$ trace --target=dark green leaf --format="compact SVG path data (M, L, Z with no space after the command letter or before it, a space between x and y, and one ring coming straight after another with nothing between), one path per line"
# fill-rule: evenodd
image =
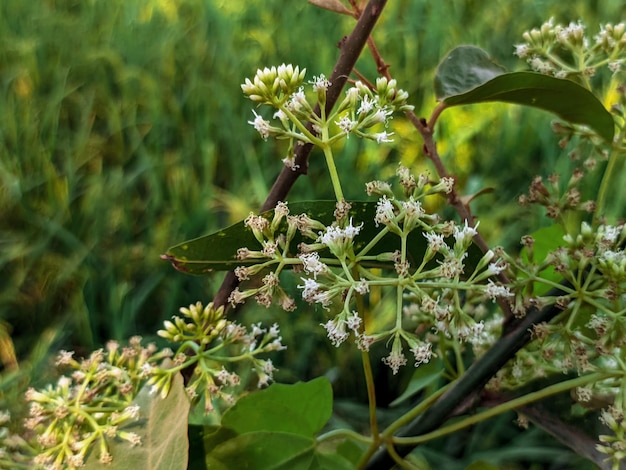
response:
M235 258L238 249L244 247L254 250L260 250L261 246L254 237L251 230L244 226L243 221L213 234L185 242L170 248L163 257L172 262L175 268L186 273L202 275L214 270L231 270L238 266L252 265L254 261L240 261ZM359 235L355 239L355 252L363 248L381 229L374 224L377 201L369 202L353 202L350 214L356 224L364 224ZM290 212L294 214L304 213L326 225L330 225L334 220L335 201L310 201L289 204ZM414 230L408 237L408 245L409 260L412 265L418 265L426 249L427 241L420 230ZM400 238L392 234L388 234L367 254L374 255L393 252L400 249ZM466 261L467 271L471 272L481 256L480 250L473 246ZM294 256L298 253L297 246L303 239L297 234L290 245L291 255ZM261 214L269 220L273 218L273 209ZM384 267L383 263L372 262L366 265ZM285 234L287 227L285 222L280 229Z
M299 383L292 385L274 384L266 389L243 397L230 409L223 416L221 429L205 439L205 448L209 450L206 462L208 470L236 469L277 470L319 470L326 469L349 470L355 468L340 455L325 453L320 450L314 437L326 424L332 413L332 391L329 381L325 378L318 378L306 383Z
M486 102L497 101L530 106L551 112L568 122L585 125L593 129L604 139L608 142L612 142L614 134L614 121L612 115L590 91L579 85L569 80L557 78L531 72L515 72L501 75L472 90L461 95L451 96L444 99L444 103L449 106Z
M255 251L263 249L250 230L242 221L229 227L212 234L187 241L170 248L163 257L171 262L177 270L193 274L205 274L214 270L231 270L238 266L252 265L256 263L251 261L241 261L236 259L237 249L245 247ZM291 214L305 214L326 224L330 224L334 218L335 203L331 201L309 201L289 204ZM275 210L270 210L260 214L271 221ZM291 245L295 248L303 239L297 234ZM286 233L286 223L283 223L282 232Z
M442 100L450 96L458 95L466 92L506 72L504 68L495 63L489 56L487 52L477 47L464 45L453 49L439 65L436 72L435 81L435 91L437 99Z
M444 369L440 360L434 360L429 363L420 365L414 373L406 389L400 396L390 403L390 406L395 406L404 402L440 378Z
M551 112L568 122L585 125L594 130L608 142L612 142L614 134L614 121L612 115L590 91L572 81L531 72L520 72L508 73L491 59L485 51L473 46L461 46L456 48L442 61L437 70L435 78L435 91L437 98L447 106L462 105L496 101L530 106Z

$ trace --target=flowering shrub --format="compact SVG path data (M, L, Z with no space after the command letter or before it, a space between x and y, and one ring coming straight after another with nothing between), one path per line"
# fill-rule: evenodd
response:
M355 61L385 2L372 1L364 12L353 10L360 24L342 46L353 55L341 59L331 78L321 74L305 83L306 70L291 64L262 68L240 88L257 107L250 122L263 139L286 140L285 167L265 210L222 232L171 247L165 256L179 270L202 275L213 268L232 271L212 304L192 304L166 323L158 335L176 345L176 351L141 345L141 338L133 338L127 348L113 342L80 361L71 352L61 352L56 365L71 371L45 390L27 390L31 413L24 426L36 435L34 464L47 468L80 467L95 457L103 464L114 463L111 445L144 446L141 436L132 428L153 424L156 417L137 403L143 392L154 400L188 401L216 425L205 433L206 465L221 468L307 461L308 468L390 468L396 464L413 469L406 457L415 446L509 410L518 410L521 423L544 419L532 407L535 402L571 390L576 404L590 405L599 396L607 403L598 414L603 433L575 443L575 450L617 470L624 457L624 335L625 225L610 218L608 188L614 183L615 160L624 156L623 88L619 88L618 100L608 112L590 78L604 65L617 82L626 47L625 25L604 25L591 42L581 23L554 25L552 21L523 35L526 42L515 47L515 53L544 75L531 72L507 73L478 48L466 47L451 52L435 74L439 103L429 120L416 118L409 96L387 72L371 83L362 77L339 94ZM490 248L479 233L479 224L439 157L433 132L441 113L449 107L487 101L503 101L538 107L555 113L565 121L554 126L565 146L576 140L591 150L563 188L558 175L535 179L520 203L542 205L554 223L547 231L522 237L523 251L514 255L499 247ZM333 407L329 384L322 379L289 387L277 385L247 395L246 385L264 389L273 378L275 367L266 354L284 349L278 325L244 327L227 318L226 307L238 307L252 299L264 307L276 306L291 313L302 302L326 314L322 327L333 346L343 347L352 342L361 353L369 401L370 429L366 437L344 428L320 435ZM361 137L379 145L393 143L392 118L405 112L424 141L424 155L432 161L436 174L415 174L399 164L395 180L362 182L369 201L346 201L335 159L338 142ZM377 410L370 349L376 342L387 347L382 362L395 376L403 366L419 367L439 358L445 382L382 430ZM288 182L305 173L313 146L322 151L334 194L334 202L287 203ZM581 181L603 160L609 160L595 198L582 201ZM457 211L460 220L449 220L427 210L426 200L438 196ZM369 294L384 290L394 308L376 317ZM468 395L488 409L471 414ZM297 288L289 292L282 279L295 274ZM566 439L566 425L551 426L551 433ZM186 467L187 450L178 448L180 469ZM341 444L355 443L356 451L342 453ZM343 13L333 2L313 2ZM381 56L374 53L380 70L387 71ZM537 385L542 378L552 378L550 385ZM461 414L451 425L448 418Z

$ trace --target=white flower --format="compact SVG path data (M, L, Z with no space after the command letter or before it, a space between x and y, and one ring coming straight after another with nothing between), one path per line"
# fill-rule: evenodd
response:
M606 225L598 228L599 242L604 245L612 245L617 240L621 233L623 229L623 225L615 226Z
M375 338L373 336L369 336L364 334L361 334L357 336L356 340L356 344L359 350L367 352L372 344L375 342Z
M495 284L492 280L489 280L487 285L485 289L485 294L491 299L495 302L496 298L500 298L513 297L514 295L508 287Z
M323 307L327 307L331 303L332 297L331 291L321 290L322 285L313 279L302 278L304 285L298 285L297 288L303 289L302 295L302 299L310 303L320 303Z
M420 202L415 200L411 195L408 201L402 201L402 205L407 217L414 217L418 218L422 216L425 212Z
M253 110L255 117L254 121L248 121L248 124L254 125L254 127L259 133L263 139L267 139L269 137L271 128L270 122L266 120L261 116L259 115Z
M347 90L346 91L346 96L349 101L355 102L359 98L360 94L359 88L355 87L351 87Z
M368 195L377 194L382 194L386 192L391 192L391 187L389 183L375 180L370 182L366 183L366 192Z
M468 253L464 253L460 259L454 256L446 256L443 262L440 262L441 276L448 279L455 279L463 273L464 267L462 260Z
M361 295L364 295L369 292L369 285L367 281L363 279L358 282L357 283L354 287L355 291Z
M464 227L460 229L459 227L455 227L454 232L454 236L456 240L459 245L464 246L468 246L472 239L478 233L476 229L479 224L479 222L473 227L468 226L467 220L465 220Z
M393 111L386 110L382 108L379 108L372 116L372 118L373 122L378 123L386 123L387 119L387 117L394 113L391 112Z
M584 39L584 31L585 27L580 20L578 23L571 22L568 26L564 28L559 26L556 27L557 33L557 40L562 43L582 43Z
M437 252L445 248L448 248L445 242L442 234L438 234L434 232L424 232L423 235L427 239L428 243L428 248L433 252Z
M363 226L363 223L356 226L352 225L352 218L351 218L348 226L343 229L337 226L333 226L327 227L325 232L319 235L318 241L326 245L334 255L340 257L346 254L345 252L351 244L355 236L359 234L360 230Z
M349 335L346 330L346 322L337 318L333 320L329 320L326 324L320 324L326 329L328 337L333 345L337 347L347 339Z
M299 259L302 261L305 272L312 274L316 279L318 274L322 274L328 270L327 265L323 263L319 260L319 255L316 251L312 253L307 253L299 255Z
M295 163L295 159L293 156L289 156L282 159L282 161L285 167L289 168L290 170L295 171L301 167Z
M66 365L71 364L73 360L74 351L70 351L62 350L58 353L58 356L55 362L55 366ZM108 342L107 345L109 344Z
M490 263L487 269L487 273L490 275L497 275L508 268L508 264L502 260L500 259L494 263Z
M530 53L531 49L528 44L517 44L519 45L515 45L515 50L514 54L518 56L519 58L523 58L527 57Z
M303 299L309 302L312 302L313 296L318 293L321 286L316 280L307 278L300 278L304 281L304 285L298 285L297 287L303 290L302 295Z
M622 264L625 259L625 253L621 250L615 251L609 250L605 250L600 257L600 261L607 264L613 264L618 265Z
M280 109L276 111L273 116L274 119L278 119L282 121L286 120L287 118L286 114L281 110Z
M379 133L374 133L373 136L377 143L386 143L393 142L393 138L392 140L391 137L394 133L381 132Z
M299 111L302 107L307 105L306 96L304 92L303 87L300 87L297 91L292 94L288 103L287 104L287 108L292 111Z
M415 367L418 367L420 364L429 362L432 356L432 343L422 343L417 345L411 349L416 361L415 363Z
M391 368L394 375L398 372L399 368L407 363L407 360L402 351L395 348L393 348L389 356L382 359L383 362Z
M375 102L371 100L370 99L367 95L362 98L361 104L358 110L357 111L357 115L366 114L368 114L374 108ZM358 90L359 89L353 88L357 90L357 94L358 94Z
M352 314L347 317L346 323L349 329L355 332L355 334L358 334L358 331L362 322L362 320L356 311L353 311Z
M621 69L622 65L624 61L623 59L619 59L619 60L608 62L608 66L611 72L616 73L618 73Z
M381 223L385 225L389 225L395 216L394 209L395 209L391 199L388 199L386 195L382 195L384 196L377 201L376 214L374 220L377 227Z
M324 74L320 74L319 76L315 76L313 77L313 81L309 82L312 84L314 92L324 91L325 93L330 86L331 86L331 82L326 78Z
M454 187L454 178L450 177L445 177L441 179L439 185L440 183L443 187L446 194L450 194L452 191Z
M349 117L345 116L340 119L340 120L335 122L339 127L343 133L348 134L353 130L357 123L358 122L351 120Z

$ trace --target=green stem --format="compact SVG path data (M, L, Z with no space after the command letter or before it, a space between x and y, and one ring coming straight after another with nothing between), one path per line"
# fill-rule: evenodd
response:
M391 436L400 428L409 423L419 415L440 397L452 384L453 382L442 387L429 396L412 409L387 427L383 433L384 436Z
M373 373L372 372L371 361L367 351L363 351L362 356L364 373L366 381L369 405L370 429L374 442L379 442L379 432L376 411L376 396Z
M376 395L375 386L371 362L368 351L362 351L361 353L364 373L368 397L369 413L371 438L369 447L360 460L357 468L362 468L369 460L371 456L375 453L381 442L379 429L377 420L376 405ZM356 302L358 311L363 313L363 317L365 317L365 307L362 296L357 296ZM363 334L366 334L365 327L363 325Z
M340 202L344 200L344 198L337 170L334 161L334 157L331 150L329 145L325 144L322 148L323 150L329 172L335 195L337 202Z
M360 442L367 444L371 444L372 439L354 431L347 429L335 429L324 434L318 437L317 440L318 443L344 438L349 438L354 440Z
M286 106L281 106L279 109L284 112L287 117L296 127L312 144L317 146L321 146L322 144L321 140L308 129L306 127ZM298 134L292 133L285 134L297 139L299 138Z
M603 373L596 373L561 382L537 391L512 400L472 416L466 418L432 432L415 437L398 437L394 438L394 443L402 445L417 445L452 433L485 420L520 407L566 391L611 377L611 374Z
M384 226L375 236L356 256L359 260L369 252L389 231L388 226Z
M619 153L614 149L610 153L608 163L603 175L598 194L596 208L596 217L602 217L606 210L605 204L610 183L613 179L613 175L616 171ZM624 139L624 132L622 131L619 135L617 141L620 142Z

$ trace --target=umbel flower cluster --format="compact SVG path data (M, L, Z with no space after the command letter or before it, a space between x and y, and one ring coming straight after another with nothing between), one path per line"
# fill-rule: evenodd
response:
M287 155L283 161L286 166L295 169L294 150L296 144L310 143L324 148L352 134L381 143L392 141L392 133L387 132L386 128L393 112L413 109L406 102L408 94L397 87L397 81L379 77L373 90L358 80L347 92L346 96L328 117L325 112L326 94L331 82L322 74L307 83L321 109L316 113L305 92L304 80L306 69L301 70L296 66L283 64L277 67L259 69L252 80L247 78L241 86L243 91L253 102L276 108L271 121L253 111L255 119L249 122L259 133L263 139L273 136L280 139L288 139L289 143Z
M231 370L232 364L243 363L250 363L258 378L257 383L258 387L267 386L272 379L275 368L270 359L260 359L259 355L285 349L277 323L267 329L258 324L253 326L250 331L245 327L224 318L224 307L214 308L212 302L204 307L198 302L180 310L182 317L174 317L173 321L165 321L165 330L158 330L158 335L180 345L172 357L173 365L166 368L154 368L148 383L166 397L175 374L184 370L193 370L192 375L187 384L186 390L189 397L193 400L201 398L206 413L213 411L215 403L219 398L229 405L236 401L236 392L242 380L236 372Z
M548 253L545 259L534 260L532 237L525 237L525 261L506 256L514 282L516 309L521 310L532 305L542 307L555 304L561 311L557 317L550 322L535 325L533 332L534 341L520 353L511 370L503 370L501 376L492 382L494 386L510 388L555 373L566 373L574 369L580 373L596 370L626 369L622 359L626 345L626 338L623 312L626 307L623 286L626 281L626 254L623 249L626 239L626 226L601 225L594 229L584 221L577 236L564 235L562 246Z
M30 415L24 424L27 429L36 432L40 451L33 462L49 469L82 467L92 446L97 446L100 463L111 463L111 457L107 443L114 439L121 439L133 445L141 445L141 438L137 433L127 430L127 426L137 421L140 417L139 407L133 404L133 400L142 384L150 374L150 361L155 359L156 346L141 347L141 337L133 337L128 346L123 348L115 341L108 342L105 349L96 350L87 358L79 360L74 358L74 352L60 351L56 361L57 366L70 369L71 373L60 377L56 385L51 385L42 390L28 389L25 397L30 404Z
M486 323L473 313L487 311L468 307L468 302L478 299L506 300L514 294L494 279L506 267L492 251L476 255L472 248L472 239L477 233L473 220L458 225L427 212L422 203L427 196L451 193L454 182L450 177L434 182L426 175L415 176L400 165L397 174L400 188L397 195L388 182L374 181L366 185L366 193L377 201L350 204L344 200L331 146L336 141L354 135L381 143L390 141L392 134L386 130L393 112L413 109L407 104L408 94L393 81L381 78L369 86L359 81L349 88L332 113L326 116L325 105L329 82L322 74L309 82L319 107L316 112L304 93L304 72L293 65L284 65L258 70L253 80L246 79L241 89L254 102L275 108L274 124L255 112L255 120L250 122L265 139L271 136L290 141L286 165L294 169L293 145L309 143L319 147L324 153L337 200L333 220L321 220L313 214L291 214L286 203L280 202L270 216L251 214L245 222L259 244L240 248L237 258L243 263L235 272L242 282L263 272L262 285L234 290L229 299L234 306L252 298L266 307L276 303L286 310L293 310L297 302L281 288L280 275L286 269L292 268L300 277L299 287L303 301L318 306L328 314L322 325L333 345L339 346L351 337L361 351L367 351L374 342L386 342L391 351L383 360L395 373L408 362L405 351L408 347L416 366L429 361L438 349L444 356L448 347L458 352L464 343L483 346L493 340L497 322ZM365 320L375 308L368 299L372 290L389 292L396 299L386 311L376 312L376 318Z
M300 277L299 287L303 301L320 306L330 317L322 325L333 345L338 346L351 337L359 349L366 351L377 341L387 341L391 346L390 354L382 360L396 373L408 361L403 349L408 346L416 366L431 359L435 342L460 344L465 342L481 345L492 340L493 336L483 321L475 318L465 306L468 298L507 299L513 295L508 288L492 280L507 266L491 251L466 266L476 229L466 222L462 225L441 221L437 215L427 213L421 201L427 195L450 192L453 182L447 178L433 184L424 174L416 178L401 166L397 172L403 195L396 198L389 183L375 181L367 184L367 194L378 196L378 201L367 204L337 203L333 221L327 224L306 214L290 214L287 204L281 202L270 217L251 215L245 222L258 242L258 246L240 248L238 258L243 262L255 264L238 268L236 272L242 281L263 270L270 272L262 278L262 285L232 292L230 300L234 306L252 297L261 305L270 306L273 302L288 310L295 308L295 301L286 295L280 284L280 274L287 268L292 268ZM364 320L364 312L355 307L358 297L366 299L372 289L390 289L397 299L390 315L381 313L392 320L383 327L374 327ZM420 333L409 325L420 324Z
M577 236L566 234L560 247L548 253L544 259L535 259L532 237L525 237L525 259L506 258L514 280L515 305L518 312L533 305L539 308L554 304L560 311L552 321L535 325L532 332L533 339L488 385L495 389L511 389L548 376L573 373L583 376L592 372L607 374L602 380L592 382L576 390L576 401L586 407L594 407L593 403L612 404L600 413L600 421L615 434L599 436L603 444L597 448L617 462L626 457L626 438L622 424L625 410L624 393L626 334L624 286L626 282L626 226L600 225L594 228L583 221Z
M73 352L60 351L56 363L59 368L70 370L67 374L60 377L57 383L42 390L28 389L26 399L30 404L30 415L25 422L25 427L37 435L38 453L33 462L47 469L78 468L84 464L90 452L95 452L100 463L106 464L113 461L109 446L113 440L122 440L133 446L142 445L141 435L136 432L145 422L144 410L134 401L142 387L149 387L153 395L167 396L175 376L185 369L193 370L186 389L191 402L203 404L205 412L213 411L219 399L227 405L233 404L245 383L233 367L239 364L246 377L255 374L259 388L268 384L275 369L271 361L258 357L263 353L284 349L278 327L263 328L255 324L250 331L244 327L224 318L224 309L209 304L204 307L198 302L180 310L182 315L165 322L158 335L180 345L176 351L166 348L159 350L155 344L141 345L141 337L132 337L128 346L123 347L116 341L108 341L105 348L94 351L88 358L76 359Z
M524 33L523 37L526 42L515 46L515 54L527 60L531 67L536 71L562 78L582 77L584 81L595 74L598 69L605 66L613 73L620 71L624 62L623 56L626 51L626 23L621 23L614 25L609 23L602 26L597 34L592 39L586 35L585 26L582 22L572 22L565 26L556 23L551 19L540 27Z

